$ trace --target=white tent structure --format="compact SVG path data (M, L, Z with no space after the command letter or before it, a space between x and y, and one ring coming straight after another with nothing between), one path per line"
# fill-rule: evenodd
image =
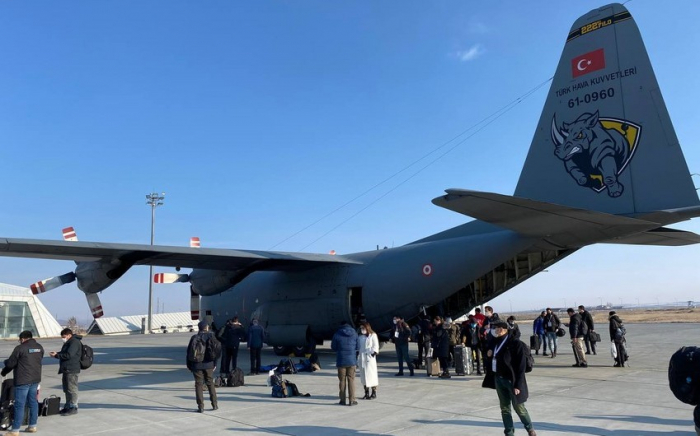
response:
M146 319L147 315L130 315L132 316L102 317L94 320L88 329L86 334L120 335L135 334L139 334L143 333L144 320ZM154 333L185 332L196 331L198 321L191 320L190 316L190 312L178 312L174 313L153 314L152 324Z
M0 283L0 338L15 338L24 330L32 331L33 335L40 338L49 337L59 337L62 327L34 294L27 288Z

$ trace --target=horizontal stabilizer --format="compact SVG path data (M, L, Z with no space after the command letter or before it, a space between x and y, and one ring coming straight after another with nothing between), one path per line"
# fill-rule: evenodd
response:
M434 199L433 203L444 208L532 237L543 238L552 243L564 247L578 247L619 237L632 235L660 227L658 223L599 212L522 198L492 193L455 189L448 189L446 195Z
M662 227L656 229L626 237L619 238L609 241L605 241L606 243L621 244L646 245L663 246L682 246L700 243L700 235L691 232Z

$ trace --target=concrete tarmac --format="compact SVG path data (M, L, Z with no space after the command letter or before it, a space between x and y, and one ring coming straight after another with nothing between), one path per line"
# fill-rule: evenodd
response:
M219 410L196 413L193 377L185 368L185 349L191 333L175 333L143 336L91 336L84 339L96 350L95 365L80 374L79 414L72 416L40 417L38 427L40 435L215 435L230 434L253 435L441 435L503 435L503 429L495 390L481 388L481 376L454 376L446 380L426 376L425 371L416 371L416 377L394 377L397 367L393 345L387 344L381 351L379 359L380 384L376 401L358 400L359 406L338 406L335 354L326 346L318 348L322 371L284 376L312 397L272 398L264 375L247 376L244 388L218 388ZM613 368L606 326L599 331L604 340L598 347L598 354L589 356L589 368L573 368L574 357L568 340L561 341L557 358L537 356L534 371L527 376L531 396L526 404L538 434L553 436L592 435L621 436L682 435L693 436L692 407L677 401L668 388L667 372L670 355L682 345L694 345L700 328L697 324L628 324L627 328L630 359L628 368ZM40 398L58 394L64 401L57 360L45 357ZM17 341L5 341L0 344L0 358L8 358ZM61 339L39 340L47 352L60 349ZM276 363L280 359L268 348L263 350L263 365ZM248 353L242 348L238 363L247 373L249 369ZM526 434L515 413L516 434ZM358 396L364 395L358 378L355 385ZM530 327L522 324L521 329L527 336ZM411 355L417 355L412 344Z

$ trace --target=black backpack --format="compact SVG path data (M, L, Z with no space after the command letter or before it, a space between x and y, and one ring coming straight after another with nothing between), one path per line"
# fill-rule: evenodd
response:
M531 351L530 347L523 342L519 340L517 340L519 344L522 353L524 354L526 362L525 372L528 373L532 372L534 365L535 361Z
M226 387L239 387L244 385L244 374L242 368L235 368L231 373L228 379Z
M668 372L669 386L676 398L683 402L694 406L700 404L700 348L693 346L688 347L683 347L674 353L670 359Z
M93 358L94 356L93 349L89 346L81 342L82 350L80 360L80 368L84 370L90 368L93 363Z
M188 349L187 355L187 359L189 362L200 363L204 362L205 355L207 351L207 345L205 340L201 334L196 334L193 338L191 343Z

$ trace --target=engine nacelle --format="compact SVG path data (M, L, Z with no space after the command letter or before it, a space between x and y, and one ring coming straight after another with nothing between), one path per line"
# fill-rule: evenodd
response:
M94 262L82 262L78 263L75 272L78 288L87 294L91 294L99 292L107 288L123 275L126 269L123 271L112 263L106 262L92 261Z
M203 296L209 296L221 293L229 289L241 280L241 273L237 271L203 270L193 270L189 276L193 291L197 294Z

